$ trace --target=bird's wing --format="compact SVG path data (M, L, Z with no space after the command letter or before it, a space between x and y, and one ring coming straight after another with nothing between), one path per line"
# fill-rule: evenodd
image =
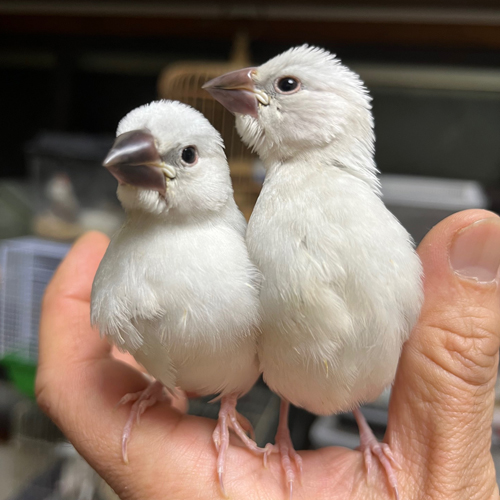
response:
M151 321L156 321L165 314L158 300L158 294L148 281L148 268L150 267L146 261L149 252L143 250L136 244L138 239L129 237L123 227L118 234L112 240L100 264L93 283L91 301L91 323L98 328L101 334L106 337L121 350L125 350L133 354L144 344L144 330L141 323Z
M148 373L164 384L168 389L175 389L176 372L173 366L165 340L161 334L165 313L151 297L148 298L147 287L142 287L133 293L127 287L114 289L99 288L100 281L96 275L97 286L94 287L91 308L91 319L93 326L97 327L102 335L121 350L131 353L138 362L142 364ZM141 302L136 302L139 296Z

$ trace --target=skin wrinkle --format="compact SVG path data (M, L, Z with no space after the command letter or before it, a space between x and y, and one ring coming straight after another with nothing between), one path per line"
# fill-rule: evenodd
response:
M434 399L430 392L434 389L433 385L429 384L429 380L434 379L428 372L429 364L421 364L421 369L418 371L414 369L414 380L412 381L413 389L418 394L419 398L415 398L418 404L429 406L433 405ZM418 362L422 357L427 363L428 359L424 354L413 345L411 346L407 346L407 350L411 352L410 356L414 359L418 359ZM409 368L413 368L414 362Z
M441 444L434 440L428 449L429 451L428 456L424 463L428 463L428 467L427 471L428 475L434 477L438 484L443 481L443 477L447 477L448 474L443 475L442 465L439 460L436 462L435 456L436 450L440 449ZM423 498L431 498L434 490L433 483L435 481L425 480L422 483L430 486L426 490L427 492ZM449 464L449 457L445 454L444 461L445 464ZM424 433L418 437L423 438ZM455 438L460 435L455 433ZM461 497L464 498L470 498L470 494L468 497ZM473 446L472 440L470 445ZM475 477L474 473L471 477ZM459 478L464 477L459 475ZM443 498L450 498L447 496ZM458 464L454 464L455 467ZM466 480L463 482L467 482L467 478Z
M485 364L480 364L478 360L477 362L463 354L469 351L466 349L459 350L454 346L447 346L446 348L453 360L464 365L468 369L472 369L476 367L484 369L489 367L489 364L483 363Z
M447 332L454 335L447 340L454 339L461 342L467 349L471 343L474 348L476 343L483 348L480 352L490 356L494 355L498 350L499 342L494 332L497 318L489 317L482 315L473 316L468 313L461 318L454 321L458 325L450 324L447 328L443 325L440 327ZM428 325L434 328L440 328L432 325Z
M474 306L462 304L454 297L452 299L455 303L456 309L439 312L440 311L432 311L432 317L439 318L439 322L442 324L455 324L455 322L465 323L469 320L479 320L483 321L488 319L493 322L494 322L498 319L493 316L498 316L498 314L491 312L491 305L485 304L475 304ZM479 336L472 330L467 329L463 333L470 333L475 337ZM455 333L461 333L462 329L457 328ZM495 332L494 337L499 337ZM493 328L489 334L494 332ZM483 338L481 334L478 338Z
M442 482L446 482L449 475L453 475L460 472L459 467L457 470L457 463L454 462L453 447L452 445L455 439L461 433L449 433L449 435L440 435L440 427L439 425L431 436L429 447L432 451L429 457L428 466L431 472L435 469L440 470L439 474L442 475L444 470L447 475L443 476L441 480ZM439 412L436 417L436 419L440 417ZM451 480L455 483L455 478Z
M89 463L101 476L105 477L108 483L118 494L121 500L126 500L131 497L129 495L131 491L128 486L127 474L123 469L123 464L118 461L118 459L108 460L99 460L99 455L93 455L87 460ZM75 446L79 453L84 453L85 451L84 441ZM89 442L90 447L94 450L94 442ZM125 485L122 489L119 485ZM108 455L109 456L113 456L114 454Z
M427 454L420 451L427 449L428 441L424 436L428 433L420 432L415 432L415 429L408 429L407 435L411 435L411 440L414 445L411 455L405 453L405 458L407 462L410 461L412 468L417 470L421 469L421 464L425 462L428 458ZM429 472L425 469L423 472L424 476ZM424 426L427 424L423 421L422 424Z
M414 447L412 451L417 453L419 449L429 450L423 462L429 465L428 471L429 475L435 476L435 481L439 481L443 477L443 473L441 463L442 458L436 456L436 450L442 449L443 442L449 445L450 441L445 434L442 439L434 439L427 448L425 446L425 435L428 434L436 436L440 434L436 429L432 429L433 422L438 421L442 421L443 418L439 415L435 415L435 411L433 408L431 414L428 410L417 410L428 418L431 422L421 421L420 424L427 425L430 423L431 427L425 432L413 432L412 441L420 442L420 446ZM468 433L463 429L458 432L451 430L451 434L452 442L459 441L460 435ZM471 415L467 424L474 428L474 415ZM456 469L460 472L460 462L453 464L452 469ZM441 413L447 415L450 410L445 406ZM428 403L422 404L420 400L418 406L422 409L422 406L433 406ZM469 446L474 446L473 440L477 443L477 439L473 439L469 442ZM465 416L458 410L455 414L460 417ZM445 454L444 461L446 464L449 457ZM436 400L434 395L430 400ZM427 494L433 494L430 489ZM423 483L431 483L431 481L426 481ZM408 431L412 434L412 428ZM467 479L464 479L464 483L467 483ZM476 426L476 432L481 432L479 431ZM484 447L487 451L490 448ZM429 388L425 384L424 387Z
M58 418L61 412L57 411L57 399L59 399L60 393L49 388L50 386L45 381L46 376L43 370L38 369L37 380L35 387L35 397L38 405L42 410L45 413L51 418L58 427L62 427ZM49 394L49 390L56 395L56 399Z
M440 398L443 394L443 390L436 385L436 381L439 381L436 375L435 370L436 366L441 372L442 368L422 352L418 351L416 354L421 364L423 373L417 375L418 379L421 383L418 383L413 389L420 399L419 403L424 403L428 406L434 405L437 398ZM449 387L449 380L445 383L441 384L445 387ZM444 393L448 398L448 394ZM432 373L429 369L432 368Z
M494 484L490 489L484 482L480 482L475 474L469 474L466 479L461 476L458 476L458 483L449 481L443 484L442 477L443 471L437 471L436 480L433 482L428 494L431 495L433 491L438 492L441 496L437 498L449 500L482 500L489 497L489 495L485 490L489 489L496 490ZM479 491L476 489L473 495L470 495L474 485L475 484L480 486ZM450 496L450 491L454 493L454 496ZM463 478L462 482L459 481Z
M131 494L129 498L134 499L141 500L145 498L152 499L162 497L154 495L158 490L158 486L157 479L150 481L152 475L156 478L162 478L165 485L176 483L172 479L180 479L175 474L184 474L191 475L191 469L187 469L174 472L174 478L171 477L172 472L168 471L156 472L157 464L151 464L149 461L154 448L158 449L159 455L164 453L168 457L171 452L168 448L168 439L166 435L160 442L156 441L150 442L145 446L138 446L142 443L137 443L136 449L141 453L134 458L134 473L145 479L145 483L137 487L138 494ZM127 481L126 477L131 471L130 466L124 465L117 454L118 465L121 467L125 474L125 482ZM197 480L200 480L205 474L204 469L196 466L192 469L197 471L198 476ZM143 468L144 474L137 470L137 464L140 464L139 469ZM167 488L162 491L168 491L173 492L172 488ZM181 496L174 496L171 498L184 498ZM152 492L148 494L145 494L148 490ZM196 458L191 459L196 463ZM176 456L178 456L176 448Z
M448 441L454 437L458 433L463 432L456 428L461 429L468 425L469 425L472 430L483 427L480 424L478 427L478 420L474 414L468 414L464 412L457 411L453 412L447 407L443 405L443 407L439 412L435 411L433 413L429 418L435 420L441 419L445 416L450 416L454 419L449 418L450 423L445 426L441 425L438 427L433 427L431 432L440 434L446 448L446 446ZM458 421L461 425L460 426L456 425ZM469 429L467 435L471 435Z
M493 368L498 350L497 342L491 340L486 338L471 338L469 342L468 340L455 335L454 337L448 336L446 339L450 346L453 342L453 350L463 353L469 353L469 356L464 356L471 365L483 369ZM481 331L482 327L481 325L477 329ZM445 345L446 349L449 346ZM485 328L484 331L488 331Z
M121 461L121 459L115 448L117 444L118 440L117 438L117 442L112 441L108 443L108 447L110 450L112 455L116 455L116 465L121 469L126 468L123 470L127 471L127 467ZM175 432L176 426L180 424L180 414L179 417L176 421L174 425L170 432ZM95 436L93 441L100 442L99 436ZM138 456L135 464L143 462ZM77 429L81 427L77 421L75 426ZM165 437L164 441L168 440L169 433ZM142 495L136 498L144 498ZM133 446L131 442L131 450ZM135 469L136 474L138 469ZM132 495L131 498L135 498ZM137 465L134 466L137 467Z
M469 485L472 477L473 479L476 474L471 471L473 470L465 465L461 469L468 469L468 474L460 474L460 470L457 470L455 463L452 467L446 467L446 456L444 461L438 464L434 463L430 466L430 479L429 484L431 491L434 490L441 492L447 497L442 497L450 500L453 498L465 498L469 499L470 495L466 496L462 496L467 485ZM450 496L450 492L459 495L455 497Z
M176 451L176 457L180 460L184 457L191 457L190 460L194 461L194 463L202 466L202 470L206 467L206 463L207 462L203 463L206 457L206 450L197 450L198 440L194 436L189 442L184 444L180 449ZM168 449L169 442L167 437L165 437L164 442L163 448ZM210 468L211 469L206 471L211 474L214 471ZM198 470L198 466L193 466L193 470ZM210 444L209 442L206 444Z
M471 498L474 489L480 489L481 485L483 485L488 481L485 481L486 478L485 473L488 468L491 474L491 468L494 472L494 465L492 460L490 458L489 463L480 463L479 458L473 458L473 464L471 468L478 473L474 475L470 475L469 483L464 486L470 493ZM475 444L471 442L468 448L472 453L468 455L474 457L473 453L475 446Z
M63 306L67 301L71 303L75 302L81 305L82 304L86 306L88 305L88 301L76 295L74 291L65 290L65 292L63 288L62 293L57 294L53 292L58 299L55 301L49 297L48 299L45 293L43 299L43 302L47 301L53 308L59 304L59 306Z
M485 469L481 466L472 466L467 460L468 453L464 453L461 457L458 457L458 462L454 461L455 456L453 453L462 442L462 448L465 440L467 449L475 449L482 446L471 432L475 429L477 434L480 430L481 426L477 426L477 422L472 421L470 425L452 429L451 432L441 436L439 432L434 433L434 438L431 447L433 449L432 458L428 463L429 470L435 478L436 483L447 482L445 478L450 478L450 484L453 488L457 481L461 481L465 484L470 484L472 478L476 478L478 473ZM484 446L485 454L476 460L482 464L485 458L491 460L489 456L489 446ZM438 420L443 418L438 414L435 418ZM466 471L465 475L460 471Z
M491 380L491 374L494 364L491 370L481 369L482 372L473 377L467 376L470 372L475 370L467 367L462 364L458 365L448 354L446 348L442 346L438 348L431 346L422 346L421 355L427 359L432 365L453 378L457 382L464 386L461 390L466 393L474 387L482 386ZM491 373L482 373L483 370ZM450 382L449 376L446 382ZM475 368L479 368L476 363Z

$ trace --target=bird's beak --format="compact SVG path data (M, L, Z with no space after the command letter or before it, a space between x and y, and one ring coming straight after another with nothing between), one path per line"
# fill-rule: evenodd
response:
M166 177L173 179L176 175L175 169L163 162L156 147L154 137L148 129L131 130L117 137L103 164L120 183L157 191L164 195L166 191Z
M237 113L251 116L257 119L258 113L258 104L269 105L269 96L261 90L256 88L252 77L256 72L258 68L250 67L230 72L211 80L204 84L202 88L206 90L219 102L232 113Z

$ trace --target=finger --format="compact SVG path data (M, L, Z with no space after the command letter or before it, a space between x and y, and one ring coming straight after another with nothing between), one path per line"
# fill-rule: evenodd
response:
M109 353L110 347L106 341L99 338L98 332L91 329L89 320L90 314L90 298L92 283L100 261L105 253L109 240L105 235L97 232L92 232L84 235L77 241L59 267L47 288L42 305L42 313L40 321L39 366L43 369L46 365L63 369L65 364L71 363Z
M39 405L60 425L64 428L64 419L71 420L71 411L74 406L71 402L75 387L66 385L72 383L72 370L74 366L81 367L88 359L98 359L109 355L110 347L107 342L99 338L99 334L90 327L90 297L92 282L99 263L108 244L108 239L102 234L93 232L83 236L76 242L58 268L46 290L42 304L39 335L39 356L36 383L36 394Z
M411 454L411 460L406 463L415 470L408 477L422 477L424 467L429 478L425 483L428 490L424 495L450 481L453 488L468 488L472 482L482 482L482 498L489 498L495 485L485 479L485 475L494 475L493 465L489 454L494 393L500 343L500 299L498 288L500 257L500 220L495 214L480 210L470 210L453 215L434 227L417 248L423 264L425 299L420 319L403 351L391 399L390 416L387 439L399 449Z

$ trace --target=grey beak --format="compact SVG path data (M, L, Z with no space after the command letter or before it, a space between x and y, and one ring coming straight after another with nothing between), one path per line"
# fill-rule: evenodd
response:
M253 66L239 70L230 72L211 80L204 84L202 88L206 90L219 102L231 112L258 117L258 103L255 86L251 75L257 70Z
M155 141L154 137L150 131L146 129L140 129L127 132L122 134L117 137L103 164L120 183L157 191L164 195L166 192L166 181L164 172L162 168L162 160L155 145Z

